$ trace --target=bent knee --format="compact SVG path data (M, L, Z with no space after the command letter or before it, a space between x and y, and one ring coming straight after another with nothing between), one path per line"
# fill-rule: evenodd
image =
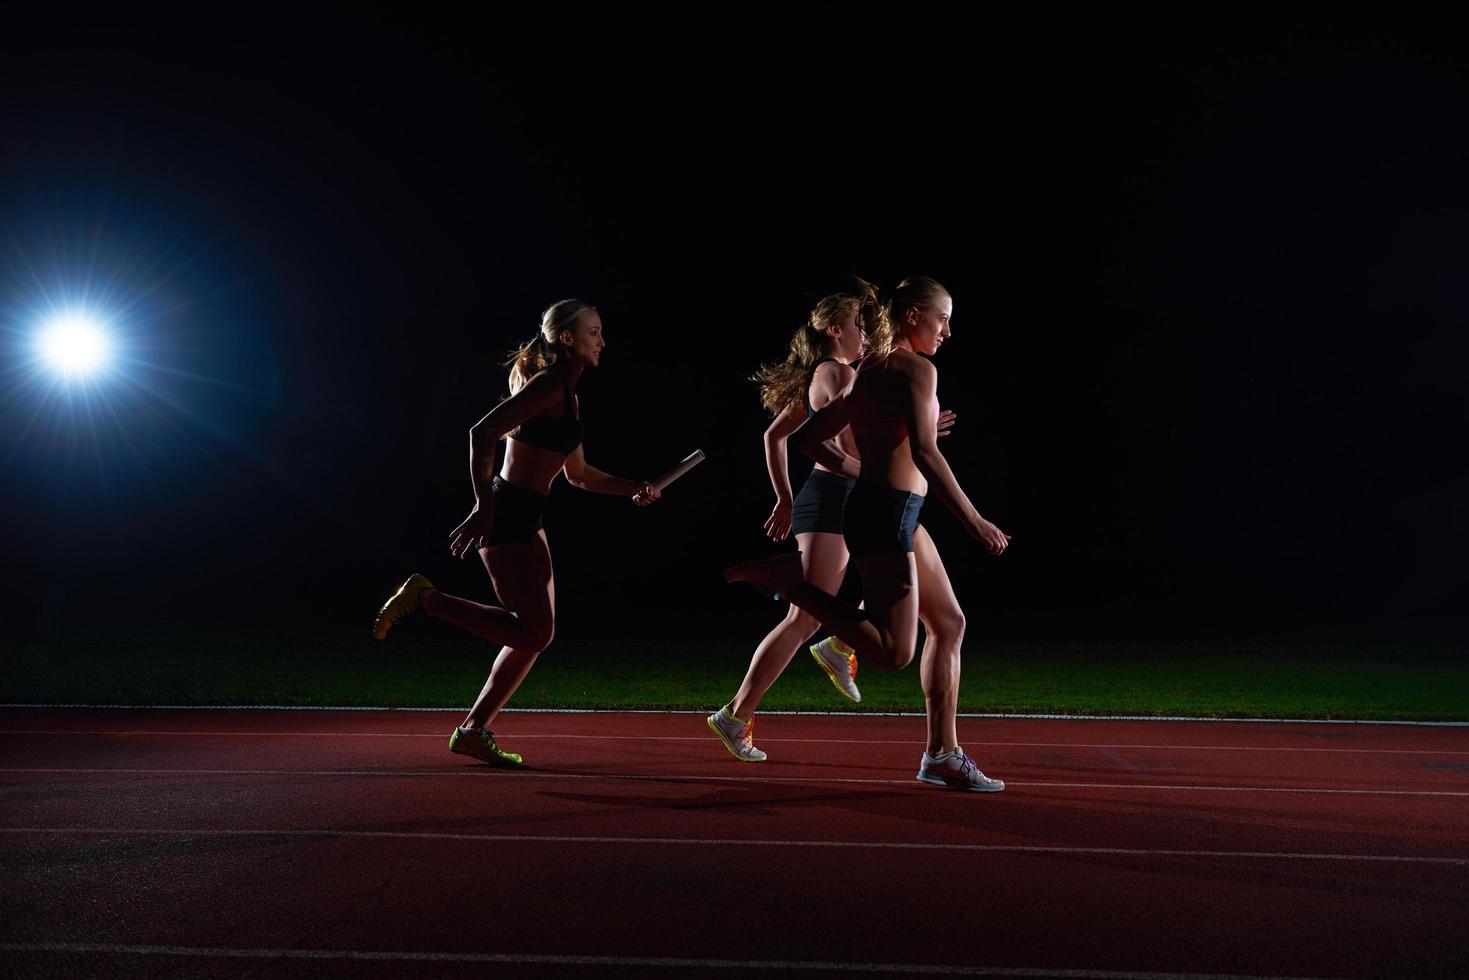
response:
M540 652L550 645L555 635L554 620L549 620L530 622L522 621L522 648L528 651Z
M812 635L821 625L816 617L791 604L788 611L785 622L794 629L804 630L806 636Z
M925 630L938 642L947 644L962 642L966 626L966 619L962 611L957 608L924 621Z
M907 666L913 659L915 651L915 644L909 642L906 646L883 644L872 647L867 653L866 659L881 669L893 671L899 670Z

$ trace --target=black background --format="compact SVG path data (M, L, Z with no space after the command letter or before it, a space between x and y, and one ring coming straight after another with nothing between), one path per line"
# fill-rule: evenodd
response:
M748 374L778 356L812 303L858 274L889 285L914 272L937 277L954 295L953 337L938 357L941 402L960 417L943 450L978 508L1015 537L1004 559L988 560L936 503L924 512L976 632L1101 639L1149 634L1324 636L1461 644L1469 499L1464 443L1469 201L1465 63L1429 40L1323 36L1283 23L1231 37L1216 26L956 22L919 13L904 21L790 26L731 11L719 16L530 25L353 18L342 23L161 30L132 23L15 31L0 70L0 305L6 340L0 443L7 616L21 636L79 623L258 622L358 631L406 572L420 569L449 589L487 598L484 571L447 556L447 533L468 511L467 428L505 394L504 352L534 334L543 307L574 295L602 310L609 350L582 386L588 460L616 474L648 479L698 446L710 459L649 510L557 486L548 523L564 620L608 628L718 621L751 599L719 581L723 565L774 550L760 529L773 501L761 459L764 418ZM113 316L126 363L87 391L49 389L27 362L38 303L86 285Z

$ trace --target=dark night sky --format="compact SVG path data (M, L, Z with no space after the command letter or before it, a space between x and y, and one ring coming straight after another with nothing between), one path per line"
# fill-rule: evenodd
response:
M640 40L617 43L593 24L564 33L369 20L282 37L206 34L173 42L141 27L12 35L0 76L0 308L6 340L0 443L8 604L31 630L118 614L213 621L234 616L242 593L278 595L283 617L363 627L384 592L415 568L460 591L488 594L483 571L448 558L445 536L469 508L465 432L505 391L499 357L534 332L541 308L569 294L597 303L608 329L608 357L583 384L589 460L615 473L646 478L700 446L711 459L650 510L558 487L549 523L565 617L721 616L737 601L717 575L723 564L769 551L760 528L772 502L761 459L762 414L746 375L776 356L813 301L858 274L889 284L912 272L936 276L955 296L954 338L938 358L941 401L961 418L944 451L980 509L1016 537L1003 561L986 560L937 504L925 513L972 620L1049 634L1151 629L1345 632L1365 624L1391 636L1458 640L1469 528L1469 469L1464 458L1469 250L1468 65L1424 43L1314 38L1283 27L1238 44L1203 32L1149 37L1121 25L996 26L972 36L958 25L786 32L776 41L750 23L627 25ZM88 283L119 306L128 375L68 403L30 383L23 362L37 299Z

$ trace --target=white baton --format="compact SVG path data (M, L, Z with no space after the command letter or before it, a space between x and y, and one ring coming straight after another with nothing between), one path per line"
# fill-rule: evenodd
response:
M676 480L685 474L705 459L705 455L702 450L696 450L652 483L660 493Z

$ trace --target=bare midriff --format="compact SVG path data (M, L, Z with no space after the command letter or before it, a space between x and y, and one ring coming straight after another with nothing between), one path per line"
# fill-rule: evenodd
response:
M913 461L907 424L903 407L908 403L910 379L905 373L893 369L890 358L874 359L860 367L847 401L851 421L849 431L854 438L861 461L861 480L881 483L894 489L926 495L928 487L926 480ZM937 425L938 406L935 399L929 424Z
M508 437L506 441L506 450L499 474L506 482L531 490L544 496L549 494L552 482L565 464L566 455Z

